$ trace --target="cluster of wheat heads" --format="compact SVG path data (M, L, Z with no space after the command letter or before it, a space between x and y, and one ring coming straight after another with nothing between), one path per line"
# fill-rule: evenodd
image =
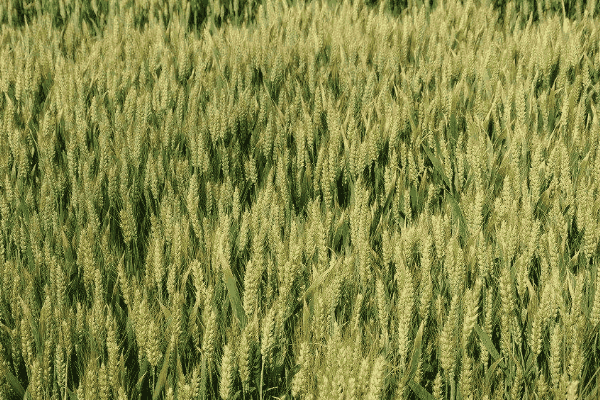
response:
M599 145L600 34L590 14L575 22L550 15L536 22L507 8L502 25L490 4L446 2L434 8L414 7L396 18L358 2L329 5L265 1L253 24L189 31L184 19L151 17L141 27L135 5L111 8L104 30L96 33L74 16L59 30L47 14L22 27L1 26L0 49L0 398L152 398L470 398L593 398L598 395L600 296L598 269L600 153ZM185 3L170 8L185 11Z

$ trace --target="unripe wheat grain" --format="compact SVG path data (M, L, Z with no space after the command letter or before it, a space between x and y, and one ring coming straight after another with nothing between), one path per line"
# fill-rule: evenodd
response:
M223 348L223 353L221 365L221 377L219 389L219 393L222 399L227 399L231 398L232 394L235 369L235 365L234 358L235 358L234 351L231 344L226 344Z

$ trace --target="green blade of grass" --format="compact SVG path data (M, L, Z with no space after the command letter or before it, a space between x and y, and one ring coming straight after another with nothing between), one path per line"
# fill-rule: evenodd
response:
M445 197L449 200L456 216L459 219L460 225L459 227L460 235L464 238L466 234L466 223L461 209L460 206L454 197L450 194L449 195Z
M24 388L22 386L18 380L10 371L6 370L5 371L5 377L14 391L17 393L19 398L24 398L25 392Z
M242 329L246 326L246 314L243 308L236 282L232 272L227 262L223 263L223 270L225 283L228 290L228 296L232 309L238 320L240 324Z
M142 384L145 377L148 371L148 367L149 365L148 361L144 358L140 367L137 384L136 385L138 392L142 391L141 390Z
M449 139L451 143L456 143L458 140L458 123L455 112L450 115L449 124Z
M408 382L412 380L416 373L420 359L422 351L422 337L425 324L426 320L423 320L420 326L414 341L413 349L410 363L407 368L402 379L402 387L409 383Z
M200 390L200 394L203 399L207 397L207 393L206 393L208 370L207 372L208 367L207 362L206 355L203 351L201 358L201 376L200 383L201 381Z
M327 278L332 272L335 269L340 265L342 261L340 257L334 265L330 267L318 277L315 279L311 285L306 291L303 296L301 296L298 300L300 303L305 300L312 296L314 292L318 289L321 284L324 283Z
M497 367L503 365L502 359L498 359L492 364L486 373L484 379L486 387L490 387L491 383L491 381L496 371Z
M413 351L412 355L410 373L410 379L412 379L416 373L420 359L422 351L422 340L423 332L426 320L422 320L419 330L414 341Z
M418 383L411 379L409 382L409 386L418 397L422 400L434 400L435 398L423 387Z
M196 319L198 315L199 309L201 304L199 299L196 299L196 300L189 314L190 315L189 319L190 323L193 323Z
M165 354L162 367L154 391L153 396L153 400L156 400L159 396L159 395L163 388L166 381L170 363L171 354L173 350L173 346L174 344L173 340L169 340L169 345Z
M452 193L452 186L450 182L448 177L446 175L439 159L426 147L425 143L422 143L422 148L432 163L436 171L439 173L443 180L446 185L449 192Z
M304 336L305 340L308 340L310 333L311 329L310 328L310 324L311 316L312 314L306 301L306 299L303 299L302 304L303 305L302 312L302 333Z
M35 342L36 348L39 352L42 347L42 343L39 332L35 317L34 319L29 308L20 296L19 299L24 313L31 330L31 332ZM25 269L22 271L27 272Z
M497 362L500 361L501 368L505 368L504 367L501 356L494 346L490 338L487 333L483 331L481 327L476 323L474 328L487 350Z

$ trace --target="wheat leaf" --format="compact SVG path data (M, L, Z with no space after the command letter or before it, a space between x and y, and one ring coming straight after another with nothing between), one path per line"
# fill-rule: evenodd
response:
M208 367L207 363L206 354L202 352L201 371L201 379L200 394L203 399L207 397L206 393L208 370L207 372Z
M450 192L452 193L452 187L450 183L449 179L446 175L439 159L426 147L424 143L423 142L422 147L428 157L432 163L437 172L439 173L447 187Z
M6 370L5 371L6 375L5 376L12 388L18 395L19 398L23 398L25 394L25 390L24 389L18 380L10 371Z
M149 365L148 361L144 358L142 362L138 376L138 380L136 386L138 391L141 391L141 387L147 371Z
M410 364L404 374L402 379L403 385L407 384L413 378L416 373L420 359L422 351L422 337L425 324L426 320L423 320L418 331L414 341L413 349Z
M335 265L331 266L327 270L314 280L312 284L306 291L303 296L298 299L300 302L310 297L327 278L331 273L335 269L340 265L342 260L338 259Z
M174 341L170 340L168 348L163 361L163 365L156 384L153 395L153 400L156 400L159 396L159 395L163 388L166 381L168 371L170 362L171 354L173 350Z
M418 383L413 380L409 380L409 385L410 387L416 395L422 400L434 400L435 398L423 387Z
M485 376L486 387L490 387L489 386L497 368L499 366L503 367L503 364L502 359L498 359L492 364L486 373Z
M460 206L456 200L453 195L448 195L447 197L451 204L455 213L456 217L458 217L460 224L459 230L462 237L465 237L466 231L466 224L464 218L464 216L461 210Z
M223 263L224 269L223 267L225 283L228 290L228 297L233 310L237 318L241 325L242 330L246 324L246 315L241 302L239 293L235 279L227 263Z
M420 359L422 351L422 340L423 332L426 320L422 320L420 327L414 342L413 352L412 357L411 363L410 378L412 379L416 373Z
M490 353L496 362L500 362L502 367L504 367L503 364L502 359L500 355L494 346L490 338L486 332L485 333L477 323L474 328L480 337L481 340L484 345L489 353Z

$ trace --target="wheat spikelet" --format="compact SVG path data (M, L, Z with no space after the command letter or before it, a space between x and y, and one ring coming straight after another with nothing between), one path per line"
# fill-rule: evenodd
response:
M206 326L203 338L202 348L206 355L207 363L210 367L212 364L216 342L217 328L217 317L215 312L211 309L207 317Z
M123 296L124 301L127 306L132 306L131 299L132 301L132 289L129 284L129 281L126 274L123 263L125 257L122 257L119 262L117 266L117 270L119 279L119 282Z
M473 399L473 360L470 356L465 353L462 359L462 365L460 379L459 384L463 399Z
M79 399L86 399L84 385L84 381L83 378L80 382L79 386L76 391L77 397Z
M521 386L522 386L524 382L522 369L518 366L517 366L514 380L512 383L510 394L511 398L520 398L521 396Z
M452 296L462 296L462 292L465 280L466 268L463 259L462 249L461 249L456 236L452 236L448 244L446 252L447 255L444 261L444 267L448 272L451 291Z
M542 310L540 309L533 317L531 332L529 338L529 344L531 349L536 356L541 352L542 340L541 336L542 332L543 317L541 314Z
M127 196L123 196L124 200L123 208L120 211L120 223L123 235L123 238L126 244L131 244L133 240L135 240L137 236L137 232L136 221L134 214L131 198L128 194Z
M99 398L99 377L96 372L99 368L98 367L97 362L90 364L86 370L85 375L85 397L90 399L95 398Z
M556 324L551 331L550 340L550 373L553 385L557 388L560 386L562 377L562 360L561 356L563 335L559 324Z
M244 309L249 317L255 313L258 307L258 292L263 271L262 262L255 264L251 259L246 266L246 271L244 281L244 293L243 297Z
M182 259L182 251L181 222L177 221L173 227L173 236L171 248L171 258L173 265L173 269L169 270L169 274L173 270L174 274L178 272L181 265Z
M39 360L35 359L31 365L30 379L29 383L28 392L30 392L33 399L42 399L43 391L42 371L42 367Z
M187 206L188 212L193 229L195 234L198 239L201 235L200 224L197 214L199 199L199 195L198 178L196 174L193 174L190 181L187 198Z
M441 365L447 377L448 381L452 381L454 379L456 360L455 354L456 348L456 341L454 337L454 333L458 322L458 298L454 297L451 303L451 307L449 315L440 335L440 357Z
M115 388L118 386L119 370L118 360L119 356L119 350L117 342L116 321L110 310L109 311L106 318L106 325L107 335L106 344L108 357L107 374L108 386Z
M162 291L163 280L165 273L165 264L163 258L163 254L164 248L163 244L157 234L153 241L153 247L152 245L153 253L153 275L155 283L159 291L159 295Z
M398 309L399 313L398 320L398 347L400 359L400 367L403 371L409 348L409 337L412 318L414 299L412 276L410 272L405 265L402 265L397 279L398 283L398 292L401 294L398 302Z
M245 251L247 247L248 243L249 229L249 214L246 210L242 213L238 237L238 252L241 253Z
M511 325L513 313L514 302L514 298L510 275L510 272L506 266L501 270L500 285L500 299L502 303L501 328L502 328L501 337L502 335L501 342L502 352L506 355L510 354L511 350Z
M162 357L162 353L160 349L159 328L156 324L154 320L151 320L148 328L146 344L146 350L145 350L148 361L153 368L157 367L159 362Z
M56 348L55 353L54 366L54 370L56 373L56 379L58 380L57 384L58 384L60 390L63 391L66 389L67 382L66 381L67 371L66 369L67 367L64 356L64 351L63 346L59 343Z
M104 338L103 325L102 320L105 318L102 314L102 306L98 306L94 304L91 309L87 308L83 308L86 310L84 325L86 329L82 331L82 337L79 339L83 342L84 338L89 335L91 343L103 343L105 339Z
M22 356L25 361L26 365L30 366L34 360L34 345L33 338L29 324L26 320L22 318L20 322L21 342Z
M583 329L581 323L574 323L571 328L572 332L570 336L571 336L571 342L570 356L569 356L567 372L571 380L575 380L579 378L583 370L584 362L584 358L586 353L586 349L580 344L583 340L580 333Z
M273 306L268 312L265 318L262 330L261 339L261 352L265 365L270 368L273 364L273 354L276 343L275 340L275 327L276 323L275 319L276 315L276 310Z
M419 314L423 320L427 319L429 315L431 303L433 298L433 287L431 271L430 260L425 260L423 267L420 286L421 286L419 297ZM430 244L428 248L431 248Z
M588 191L588 196L586 196L586 200L588 204L586 208L587 210L585 220L584 236L583 240L584 246L584 253L589 261L592 258L594 254L598 244L598 237L597 233L599 225L597 221L593 216L592 203Z
M370 379L369 384L369 389L367 395L367 399L372 400L379 399L385 389L384 380L385 382L385 371L386 365L385 358L380 354L374 361Z
M385 228L382 234L382 248L384 268L388 270L389 263L391 262L393 257L394 247L391 240L392 240L391 235L389 229Z
M292 396L295 397L307 394L308 384L309 365L309 361L310 354L308 345L305 341L300 344L299 356L298 357L297 363L300 367L299 371L295 374L292 380Z
M182 343L186 342L186 336L187 334L183 327L187 325L184 319L183 309L184 305L184 299L182 294L180 291L176 291L172 297L173 301L171 307L171 333L174 337L174 340L177 346L181 345Z
M412 219L411 198L409 189L404 190L403 206L403 210L405 218L405 224L408 225L411 223Z
M442 260L445 256L445 245L446 237L445 239L444 218L440 215L434 215L431 217L432 221L432 231L435 244L436 256L438 260Z
M384 284L380 278L377 278L376 283L376 296L377 302L378 314L380 325L382 332L386 332L387 330L388 317L386 296Z
M170 298L171 298L175 295L176 289L176 276L177 278L176 269L176 264L172 263L169 267L167 271L167 283L166 281L167 292Z
M472 332L477 322L479 309L478 305L479 301L479 289L483 283L479 279L474 289L468 290L464 298L466 308L464 317L462 334L462 338L463 350L467 351L466 350L471 332Z
M88 291L91 289L94 278L94 270L95 268L94 263L93 244L91 240L91 230L89 224L86 230L82 230L79 240L79 244L77 254L77 262L80 269L83 273L84 282L85 286Z
M593 326L597 326L600 322L600 280L596 279L596 283L594 292L594 296L593 303L591 308L589 317L591 322Z
M249 331L252 325L248 324L242 333L239 346L238 357L238 368L244 392L248 392L249 390L250 381L253 368L254 350L254 342L252 336Z
M109 396L109 388L108 384L107 369L103 361L98 372L98 380L99 400L108 400Z
M440 400L444 398L442 375L441 377L441 371L438 371L434 380L433 385L433 396L436 400Z
M233 385L235 377L235 364L234 360L235 356L233 348L230 344L226 344L223 348L223 354L221 362L221 376L219 390L220 397L224 399L229 399L232 395Z
M579 398L577 394L578 391L579 381L577 380L573 381L570 381L568 384L566 398L568 400L575 400Z

